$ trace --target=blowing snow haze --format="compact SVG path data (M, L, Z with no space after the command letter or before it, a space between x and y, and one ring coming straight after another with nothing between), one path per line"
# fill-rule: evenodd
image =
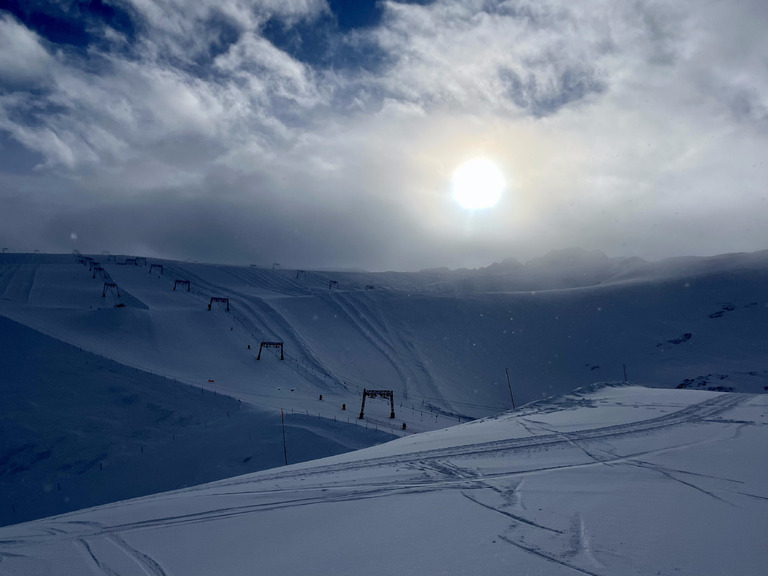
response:
M10 0L0 6L0 245L14 252L111 252L220 263L409 270L438 266L484 266L512 255L525 260L568 245L645 258L760 250L766 246L768 147L767 5L764 1L674 2L444 0L440 1L247 0L54 2ZM494 204L454 199L457 170L476 159L494 167L473 176L481 196L489 174L499 174L504 188Z

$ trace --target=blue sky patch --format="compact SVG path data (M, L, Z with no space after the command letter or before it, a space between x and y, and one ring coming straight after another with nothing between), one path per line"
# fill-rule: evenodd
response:
M11 13L28 28L52 43L84 48L94 43L98 43L102 40L104 27L108 25L131 40L135 35L137 26L128 6L120 3L106 3L101 0L92 0L88 2L77 2L73 1L57 3L34 0L7 0L3 8Z

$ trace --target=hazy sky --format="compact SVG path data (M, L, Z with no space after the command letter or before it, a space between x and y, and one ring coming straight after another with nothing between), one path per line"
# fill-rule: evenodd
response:
M671 255L696 255L768 249L768 3L764 0L509 0L443 0L412 2L360 0L61 0L0 0L0 245L12 251L112 252L182 259L305 268L335 266L406 270L437 266L482 266L509 256L524 260L569 245L653 259ZM468 212L453 199L452 174L472 157L492 160L507 184L498 205Z

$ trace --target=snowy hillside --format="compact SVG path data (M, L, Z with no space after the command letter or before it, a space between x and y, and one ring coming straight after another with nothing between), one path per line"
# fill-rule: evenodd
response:
M280 415L285 413L288 462L294 463L369 446L394 437L449 427L476 418L496 415L512 407L506 369L517 406L599 381L627 380L652 387L763 393L768 385L768 299L768 252L647 262L637 259L611 259L600 253L567 249L524 264L508 261L477 270L435 270L412 273L319 272L198 264L104 255L78 258L72 255L0 254L0 308L4 401L0 433L0 525L264 469L284 464ZM364 420L358 419L363 388L394 390L396 418L385 400L368 398ZM284 361L277 348L265 348L257 361L261 341L284 342Z
M768 470L764 456L768 447L768 396L622 386L597 388L531 405L509 414L393 441L384 445L326 459L0 529L0 570L4 574L149 574L153 575L268 574L572 574L605 575L668 574L685 575L762 574L768 561L764 539L768 529Z
M751 392L762 391L768 383L768 334L764 329L768 316L764 287L768 284L768 252L701 259L680 259L651 263L570 251L524 265L524 272L489 273L489 269L440 273L325 273L153 261L141 266L121 265L125 257L96 257L122 293L119 300L111 291L102 299L104 280L68 256L0 255L0 313L47 334L122 363L210 388L275 409L326 394L337 404L358 402L362 387L394 389L396 398L416 407L428 406L457 415L479 418L511 407L505 371L508 367L517 401L522 404L599 380L622 380L624 364L630 380L653 386L699 385ZM285 341L286 362L276 362L273 349L267 361L255 362L259 341ZM209 312L210 297L229 297L230 311L217 302ZM177 279L190 281L190 290L173 288ZM263 388L266 381L285 383L281 390ZM520 283L537 288L520 290Z
M0 526L113 501L197 484L285 464L279 413L262 410L229 397L140 371L83 351L0 316L0 365L2 369L2 417L0 421ZM391 439L391 435L359 427L344 427L340 423L297 415L288 417L287 437L291 443L291 463L339 453Z

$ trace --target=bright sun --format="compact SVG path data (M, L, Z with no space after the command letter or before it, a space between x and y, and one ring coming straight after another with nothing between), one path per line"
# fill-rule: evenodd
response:
M453 176L453 187L454 197L461 206L470 210L484 209L494 206L500 198L505 186L504 178L498 168L489 160L482 158L477 158L466 162L457 169Z

